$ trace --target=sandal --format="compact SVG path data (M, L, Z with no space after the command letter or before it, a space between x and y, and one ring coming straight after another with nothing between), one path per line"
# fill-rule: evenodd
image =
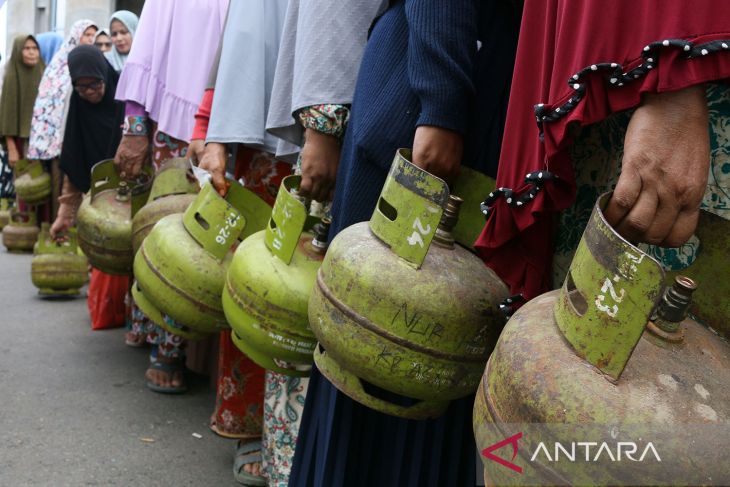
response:
M178 361L171 363L163 362L158 360L150 365L150 369L156 370L168 374L169 377L173 377L176 373L185 371L185 366L183 361ZM171 387L165 387L155 384L148 379L146 383L147 388L155 392L166 394L181 394L187 392L187 387L184 383L177 387L169 386Z
M258 476L245 472L244 467L251 464L262 462L262 445L261 440L244 443L239 441L237 447L233 470L235 480L242 485L254 487L264 487L268 484L266 478L262 476Z
M130 331L125 334L125 345L134 348L141 348L147 345L147 337L146 333L138 333Z

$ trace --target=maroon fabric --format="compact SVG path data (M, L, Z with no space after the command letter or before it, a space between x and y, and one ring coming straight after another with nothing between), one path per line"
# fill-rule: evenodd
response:
M523 181L527 173L544 170L557 174L559 179L547 183L532 201L520 207L509 206L503 197L495 203L476 246L482 257L510 286L513 292L531 298L549 289L553 231L556 212L569 207L575 199L575 182L567 149L571 142L568 124L588 125L601 121L611 114L637 106L643 94L678 90L701 83L730 77L730 55L723 51L689 59L682 49L670 47L662 48L655 67L645 75L620 87L609 85L607 72L592 72L587 76L585 98L566 116L557 121L544 124L544 143L540 139L533 106L542 102L548 110L559 107L575 94L569 79L582 69L598 63L619 63L624 73L642 63L641 52L648 43L670 39L683 39L696 45L719 39L730 41L730 10L711 0L646 0L639 2L632 0L580 0L526 0L503 145L496 186L510 188L519 194L531 187Z

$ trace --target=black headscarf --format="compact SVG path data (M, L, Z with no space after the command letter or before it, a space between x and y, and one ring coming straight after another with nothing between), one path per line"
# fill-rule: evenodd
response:
M68 68L73 82L83 77L87 77L102 80L105 84L105 93L101 101L96 104L83 100L75 90L71 97L60 162L61 168L78 190L85 192L90 189L90 172L93 165L102 160L114 157L121 138L124 113L124 104L115 100L115 95L119 75L108 62L101 51L94 46L82 45L71 51L68 57Z

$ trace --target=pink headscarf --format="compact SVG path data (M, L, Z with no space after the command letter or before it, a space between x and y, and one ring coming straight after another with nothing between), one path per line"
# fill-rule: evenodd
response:
M121 76L116 95L117 100L134 102L144 107L150 118L158 124L158 130L176 139L190 141L194 125L194 117L202 97L223 31L229 0L148 0L144 6L132 48Z

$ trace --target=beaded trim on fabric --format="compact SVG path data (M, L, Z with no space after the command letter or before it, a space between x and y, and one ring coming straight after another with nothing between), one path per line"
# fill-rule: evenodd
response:
M599 63L588 66L575 73L568 81L569 86L575 91L565 103L557 107L548 109L543 102L534 106L534 110L541 140L543 139L543 128L545 123L556 122L571 112L586 95L586 76L593 72L606 72L606 82L611 86L621 87L644 76L657 65L661 49L672 48L680 50L686 53L688 59L703 57L715 53L730 50L730 40L717 40L695 45L691 42L681 39L667 39L650 43L644 47L641 54L642 60L641 64L632 69L625 71L623 66L617 63ZM557 179L557 175L544 170L527 174L525 182L531 184L531 188L519 195L509 188L500 188L491 193L481 204L481 211L487 217L497 199L502 196L510 206L519 207L534 199L536 195L542 188L545 181Z

